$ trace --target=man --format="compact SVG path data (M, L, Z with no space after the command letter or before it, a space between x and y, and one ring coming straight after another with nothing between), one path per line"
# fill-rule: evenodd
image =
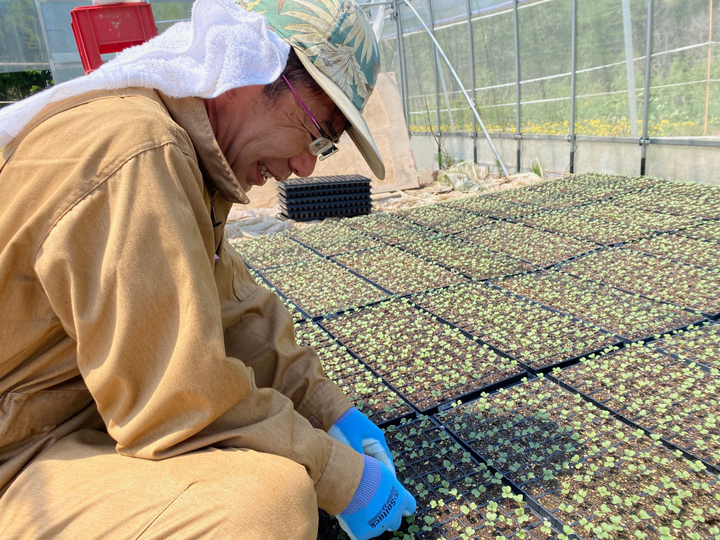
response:
M243 8L227 0L197 0L191 22L125 53L93 74L59 86L0 113L0 279L0 538L315 538L318 506L336 516L351 538L364 539L398 527L402 517L415 511L415 501L395 478L392 459L381 431L364 417L323 374L317 354L295 344L291 317L276 296L257 285L223 236L224 225L233 202L247 202L247 190L268 180L312 174L316 160L336 153L335 140L347 129L378 177L385 171L360 112L372 89L378 65L377 44L363 15L352 0L255 0Z

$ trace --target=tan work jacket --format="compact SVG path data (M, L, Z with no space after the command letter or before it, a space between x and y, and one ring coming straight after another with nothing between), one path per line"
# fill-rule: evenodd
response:
M159 460L208 446L245 448L283 456L303 465L315 484L318 506L335 515L344 509L358 486L363 467L362 456L324 433L351 404L336 385L325 377L315 351L295 345L291 316L275 295L256 284L240 259L224 239L224 225L232 203L248 201L217 144L201 98L173 99L151 90L131 89L113 92L94 92L48 106L3 152L0 161L0 494L29 462L58 439L82 427L107 428L122 455Z

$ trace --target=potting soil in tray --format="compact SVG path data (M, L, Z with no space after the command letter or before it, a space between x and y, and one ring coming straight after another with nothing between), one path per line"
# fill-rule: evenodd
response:
M720 187L686 182L675 182L673 183L654 186L638 192L625 195L616 199L619 205L627 205L638 208L682 216L698 217L706 219L720 219Z
M483 217L475 213L442 205L434 204L430 205L417 207L409 210L399 211L398 215L410 221L430 228L442 233L451 234L451 233L460 232L485 225L492 221L488 218Z
M643 344L634 344L618 351L585 359L579 364L555 374L557 378L639 425L666 439L676 446L715 466L720 467L720 428L716 420L720 415L720 378L669 356Z
M609 331L628 340L642 339L667 332L703 320L702 315L690 313L677 307L637 296L597 282L585 280L556 269L551 269L538 274L521 275L503 279L496 282L499 286Z
M711 241L720 243L720 220L715 220L717 221L704 222L697 226L678 231L678 234L692 238Z
M598 281L630 292L643 295L649 298L702 312L712 313L720 311L720 270L701 268L624 248L609 248L589 254L563 265L562 270L585 279Z
M709 269L720 269L720 246L715 242L691 238L677 234L665 234L630 243L623 246L628 249L658 256L667 259L687 264L705 267Z
M472 243L453 236L440 237L401 244L401 248L418 256L462 273L473 278L481 280L526 272L539 269L539 267L508 255L483 248Z
M584 174L550 179L524 188L501 191L491 194L490 197L504 200L521 204L535 205L547 209L560 209L619 196L629 192L633 192L656 183L637 178L630 178L613 175L593 174Z
M288 234L296 240L326 256L362 250L377 247L381 247L385 244L362 232L350 228L338 221L326 221L313 227L302 229L292 229Z
M293 322L298 322L307 319L307 314L303 313L297 306L286 298L281 294L279 294L278 290L270 284L257 272L251 269L250 272L256 282L261 286L269 290L278 296L290 313L293 319Z
M572 215L564 211L529 216L518 218L519 222L533 227L604 245L611 245L646 237L653 234L651 230L626 224L579 216Z
M325 258L310 262L284 266L262 272L266 278L284 294L312 317L324 315L374 302L387 297L386 293L337 264Z
M310 322L295 325L297 344L314 347L320 358L326 376L338 385L353 404L357 408L375 423L380 424L394 420L412 412L412 410L404 400L387 386L360 362L349 354L348 350L316 324Z
M404 294L436 288L461 282L467 280L462 275L420 258L392 246L334 256L333 259L362 275L376 284L396 294Z
M410 305L407 301L396 299L329 319L321 324L344 343L366 363L421 410L427 410L440 404L523 373L517 362L500 356L487 347L477 343L449 325L438 322L431 316Z
M532 368L541 368L581 356L618 343L617 338L591 325L577 321L566 315L550 312L536 304L479 283L468 283L414 297L413 301L437 315L463 329Z
M296 242L283 233L259 236L249 240L241 240L233 243L233 245L245 262L254 269L258 270L315 259L319 259L318 255L309 249Z
M436 236L434 232L425 227L420 226L409 222L398 217L393 214L383 213L376 213L369 216L357 218L345 221L344 225L372 236L387 244L396 244L407 242L409 237L416 235L415 239L430 237Z
M386 429L386 438L394 458L398 478L415 497L418 504L416 515L405 519L398 533L384 533L379 540L394 538L431 540L452 539L463 540L509 538L548 540L557 537L557 531L528 507L522 496L513 493L511 487L494 476L485 465L472 457L443 429L427 416ZM329 538L346 538L335 518L329 518Z
M512 218L537 213L546 210L539 206L518 204L497 199L492 197L479 196L458 199L438 205L475 212L484 216L500 219Z
M571 237L528 227L518 223L500 222L456 235L479 245L516 257L540 266L548 266L564 260L598 248L597 244L590 242L578 240Z
M720 485L716 476L702 469L702 465L672 452L640 430L628 426L574 394L549 381L537 379L488 396L438 415L439 419L485 459L562 522L570 526L583 538L592 538L603 532L611 538L658 538L663 534L673 538L689 538L696 533L702 539L714 538L720 531L716 523L720 515Z
M701 223L701 218L683 216L679 216L619 205L613 200L578 207L567 210L568 214L622 223L659 232L673 231Z
M716 369L720 371L720 321L712 324L708 324L669 336L654 342L653 346L673 355L684 361L693 362Z

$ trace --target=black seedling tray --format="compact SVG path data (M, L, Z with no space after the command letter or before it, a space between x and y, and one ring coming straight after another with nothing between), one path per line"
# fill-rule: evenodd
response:
M550 374L545 374L545 378L568 391L581 396L585 400L600 409L608 412L617 420L634 429L643 431L647 436L658 435L650 429L643 427L614 409L611 408L589 395L562 381ZM668 439L664 437L660 437L659 441L668 449L673 452L679 451L684 457L692 461L699 461L713 474L720 475L720 468L676 445Z
M703 361L687 358L682 358L681 356L662 347L658 346L661 341L668 338L669 333L666 333L646 344L646 345L654 347L654 349L680 362L683 362L690 367L693 364L699 369L707 373L711 373L712 367ZM698 323L698 328L694 328L689 331L699 331L708 327L713 327L720 326L720 324L710 323L710 321ZM672 337L681 337L683 334L679 334ZM683 330L688 331L687 327Z
M282 213L278 216L282 219L292 219L298 221L320 220L330 217L351 217L361 215L369 214L372 208L370 204L369 205L349 208L322 210L306 211L290 211Z
M367 362L339 337L335 336L327 327L322 324L322 320L327 320L336 317L349 310L344 311L313 319L316 323L346 349L354 357L373 373L382 379L387 386L397 394L415 410L422 414L430 416L448 408L455 402L459 401L463 403L476 399L483 393L490 393L502 388L506 388L519 383L522 378L532 376L530 372L525 365L502 351L488 344L489 348L500 356L517 362L519 367L525 371L511 375L492 383L479 386L468 392L449 398L440 399L436 404L422 408L409 396L387 381L385 377ZM476 337L472 335L416 304L412 300L412 294L399 297L409 298L413 307L425 313L442 324L458 329L464 336L475 343L479 341ZM392 299L392 297L376 301L363 306L352 308L353 311L382 303ZM381 425L393 423L389 420Z
M304 178L293 178L285 181L279 184L281 190L287 193L292 192L300 192L322 188L343 188L352 187L369 186L370 182L369 178L359 175L336 175L334 176L308 177Z
M307 211L331 211L337 209L360 207L366 207L372 204L368 197L365 198L349 199L339 201L321 202L311 202L303 200L291 200L281 205L284 211L290 212Z
M632 340L619 336L623 342L629 345L634 344L641 344L652 345L656 341L662 338L658 338L655 334L644 338L640 338ZM691 326L695 326L707 322L706 318L701 320L692 322L676 328L665 331L660 336L672 333L683 332L687 330ZM694 312L688 311L692 314Z
M349 193L333 194L327 194L326 190L318 191L318 193L299 194L291 194L287 195L283 192L278 193L279 201L290 203L318 203L348 200L370 200L370 191L368 187L367 191L362 191Z
M291 299L281 291L279 287L275 284L266 276L259 270L254 270L260 278L273 289L271 292L274 292L277 296L291 304L298 312L302 316L302 320L306 320L308 321L312 320L312 316L299 306L296 302Z
M314 321L338 343L354 358L373 374L381 379L385 385L389 388L404 400L405 400L412 410L412 415L415 415L419 410L412 401L408 400L405 395L398 390L395 386L386 380L374 367L370 365L348 345L341 339L331 332L327 327L323 325L322 321ZM389 419L381 425L387 425L394 422L392 421L396 419Z
M526 502L528 507L538 516L550 522L553 528L559 531L564 529L565 524L536 500L523 490L514 482L492 465L488 464L487 460L453 430L451 426L442 422L439 418L432 416L433 421L450 435L452 439L456 442L477 461L484 464L493 474L501 476L503 484L510 486L514 494L521 494ZM577 535L572 534L568 537L573 540L580 540Z
M415 459L409 457L411 451L421 448L419 442L410 449L406 448L402 460L409 473L403 483L407 486L421 484L425 485L427 491L435 496L443 481L448 483L449 487L456 489L459 497L469 494L471 490L463 481L481 472L479 465L483 464L488 472L497 473L495 469L487 466L486 462L460 440L445 426L435 418L429 416L430 429L423 430L422 435L432 430L437 430L445 435L448 442L458 445L460 449L469 455L470 463L455 460L446 455L444 460L450 463L458 473L451 480L438 465L428 463L428 469L418 474L412 467L423 461L423 457ZM562 530L563 523L548 512L520 490L511 482L503 478L500 485L510 487L515 495L522 494L533 514L530 524L536 526L538 518L548 520L558 530ZM333 527L328 515L320 511L320 528L318 538L324 540L335 540L339 537L337 527ZM393 538L402 533L405 538L428 538L425 532L407 533L401 528L401 533L385 533L379 537L385 539ZM442 520L434 521L431 526L434 529L458 518L457 514L451 511ZM441 531L439 538L452 538L456 540L468 537L459 533L446 537L448 531ZM424 480L430 473L438 477L436 485L426 485ZM497 494L478 506L478 510L485 508L490 501L499 501L501 496ZM430 507L418 500L418 514L422 516ZM432 438L432 446L441 442L443 438ZM420 419L405 424L409 427L417 423ZM487 529L481 528L476 531L484 531L487 535ZM389 443L392 447L394 439L389 439ZM576 540L575 536L569 537Z
M616 337L625 344L640 343L647 343L655 340L654 335L650 335L646 337L631 339L590 322L586 321L567 312L552 307L541 302L504 288L490 282L498 282L502 277L487 279L489 285L500 290L511 293L515 296L538 305L551 312L561 315L569 316L574 321L588 324ZM657 303L669 305L693 315L700 316L700 313L692 310L675 305L665 301L652 299L638 294L638 297ZM692 325L700 324L706 320L702 319L688 323L680 327L663 331L662 334L683 330ZM601 282L593 281L603 286L611 287L628 294L637 295L629 291L608 285ZM574 277L578 277L573 274L567 273Z
M458 402L465 403L472 401L478 398L483 394L488 394L514 385L520 383L523 378L531 377L528 372L524 371L500 380L494 383L489 384L453 398L444 400L438 404L421 410L420 412L425 415L433 415L445 410L451 408L453 404ZM406 401L411 402L410 398L401 394Z
M596 327L604 333L612 337L617 339L617 341L599 349L581 354L561 361L539 367L534 367L506 352L494 345L485 341L480 337L473 334L464 328L436 314L415 301L415 297L425 293L414 293L407 295L412 305L418 309L428 314L439 322L450 326L459 330L463 335L477 343L485 344L498 355L517 362L518 366L528 372L523 376L534 376L541 374L552 372L555 368L564 368L569 367L580 362L580 360L594 354L598 354L610 347L621 347L625 343L614 334L605 330ZM565 315L565 314L531 300L529 301L554 313ZM512 293L514 296L528 300L522 296ZM510 292L495 286L492 287L506 292ZM573 321L580 322L580 320L569 316ZM508 382L506 387L515 383ZM467 401L458 397L464 403ZM442 288L443 289L451 287L450 285Z
M368 188L360 186L347 186L345 187L323 187L309 190L297 191L299 192L291 191L287 192L281 189L279 191L279 195L283 195L284 197L299 198L308 198L325 196L330 195L354 195L356 196L368 194Z

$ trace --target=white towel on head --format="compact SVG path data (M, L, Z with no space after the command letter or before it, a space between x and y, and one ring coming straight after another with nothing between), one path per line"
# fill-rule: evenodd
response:
M10 106L0 110L0 147L7 145L42 108L51 103L94 90L109 90L132 87L155 88L172 97L215 97L232 88L269 83L278 78L285 66L289 52L289 45L271 31L262 15L246 11L231 0L197 0L194 5L190 22L177 23L162 34L143 44L124 50L117 57L90 74L55 86Z

